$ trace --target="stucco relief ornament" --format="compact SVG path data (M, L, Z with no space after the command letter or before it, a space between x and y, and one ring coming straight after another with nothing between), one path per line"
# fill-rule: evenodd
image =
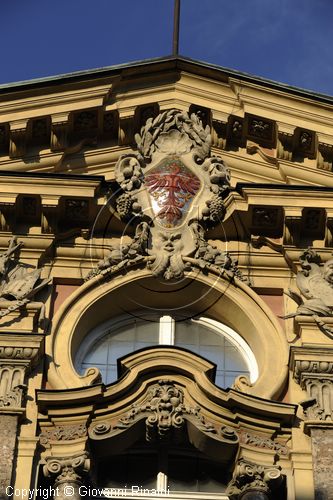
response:
M218 429L202 415L200 407L186 406L184 399L184 391L171 380L159 380L157 383L148 388L145 398L140 404L136 403L112 426L104 422L93 425L90 429L90 437L96 439L105 434L109 436L113 433L117 433L122 432L144 419L146 430L146 440L150 442L152 441L169 439L173 437L178 438L184 435L184 428L187 422L188 422L201 432L207 435L213 436L218 440L236 445L239 440L236 431L232 428L225 425Z
M9 242L8 249L0 255L0 306L5 302L12 302L8 307L3 307L0 311L0 317L6 316L11 312L21 308L28 304L37 292L49 283L50 279L41 280L41 275L42 269L38 268L32 268L20 262L17 255L23 244L18 242L14 235ZM44 304L40 304L41 308L40 320L44 319Z
M236 465L234 471L233 478L230 482L227 488L226 493L231 500L237 500L241 498L256 498L264 500L272 498L275 490L279 488L283 480L281 473L281 468L277 466L268 467L251 463L241 458Z
M136 255L151 271L153 275L168 280L174 280L182 278L185 272L197 268L201 269L208 268L219 274L227 269L230 277L241 277L235 262L228 254L208 244L205 238L206 230L223 221L225 211L223 198L230 185L230 172L220 157L211 156L211 138L209 126L204 128L198 116L173 109L159 114L155 119L150 118L135 137L138 151L121 156L116 165L115 175L121 191L116 201L116 207L120 217L137 224L145 224L146 235L145 246L139 248ZM116 270L114 262L104 269L110 272ZM101 273L101 270L96 270L87 277ZM128 261L128 256L123 256L129 265L134 263Z
M328 317L333 315L333 259L329 259L324 265L320 265L320 256L312 249L307 249L300 257L302 269L297 273L296 282L301 294L291 290L286 293L298 304L296 312L285 316L284 319L294 317L297 315L305 315L312 316L323 331L333 338L333 329L328 326L320 317Z

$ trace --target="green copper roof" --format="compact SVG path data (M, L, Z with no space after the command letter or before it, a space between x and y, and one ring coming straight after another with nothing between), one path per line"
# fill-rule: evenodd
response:
M236 78L265 86L289 93L294 94L329 103L333 103L333 97L328 95L285 84L244 72L223 67L218 65L181 56L176 57L172 56L153 58L125 63L93 69L78 71L52 76L34 79L4 84L0 84L0 93L4 93L9 91L25 90L34 87L43 87L87 78L92 79L110 75L113 73L119 73L123 70L137 67L152 66L163 63L173 63L176 68L179 64L180 70L182 64L192 65L193 69L198 68L215 71L229 77Z

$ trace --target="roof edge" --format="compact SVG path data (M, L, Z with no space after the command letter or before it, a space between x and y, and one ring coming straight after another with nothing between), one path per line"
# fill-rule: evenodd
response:
M302 97L331 104L333 103L333 96L312 91L272 80L229 68L179 55L180 56L166 56L123 63L115 65L92 69L84 70L29 80L0 84L0 94L6 93L46 87L56 85L69 83L84 79L96 79L110 76L114 74L118 74L127 69L142 68L145 66L155 66L159 64L170 64L174 65L175 69L189 69L188 66L192 66L193 69L208 70L214 72L216 76L223 74L224 79L235 78L252 83Z

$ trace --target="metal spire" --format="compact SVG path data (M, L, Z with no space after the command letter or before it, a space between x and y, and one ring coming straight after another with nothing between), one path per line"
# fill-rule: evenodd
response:
M174 3L174 18L173 39L173 56L178 56L179 54L179 35L180 15L180 0L175 0Z

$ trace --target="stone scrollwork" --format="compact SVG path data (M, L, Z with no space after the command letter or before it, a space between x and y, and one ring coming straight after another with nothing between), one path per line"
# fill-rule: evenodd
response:
M272 492L281 485L283 479L280 468L276 466L269 467L253 464L242 459L240 459L234 470L233 478L227 487L226 494L229 496L230 500L253 499L267 500L272 498Z
M83 423L78 425L66 426L65 425L61 426L56 426L50 429L45 429L40 435L40 443L43 445L47 444L50 440L59 441L67 441L77 439L85 436L87 431L86 432L86 427Z
M108 434L129 428L141 419L145 419L146 431L146 441L164 440L169 438L176 432L183 429L186 421L192 422L200 431L209 435L212 434L223 441L230 443L238 443L238 436L234 429L227 426L223 426L218 430L215 425L207 421L200 411L200 407L190 407L185 405L184 400L184 393L182 389L169 380L161 380L149 388L144 401L140 404L134 404L130 410L116 422L112 429L110 424L103 422L93 425L90 430L92 436L95 437Z
M61 458L51 457L47 458L43 470L44 476L54 480L55 497L64 500L70 498L74 500L78 500L81 498L79 489L83 482L84 478L90 469L90 461L86 453L84 453L71 457Z
M102 268L108 275L126 266L140 263L148 267L154 276L169 280L178 280L195 268L200 270L207 269L219 275L224 273L227 278L242 278L236 262L226 253L209 244L205 238L206 230L222 222L225 214L224 197L230 186L230 173L222 158L211 155L211 142L210 127L204 127L198 116L173 109L162 113L155 118L149 118L136 137L138 151L121 156L116 165L115 176L120 189L116 199L116 208L120 217L132 222L144 237L144 244L136 245L139 237L137 231L131 244L111 249L108 256L97 264L96 268L89 273L87 279L101 273Z
M93 426L92 431L95 435L101 435L106 434L111 430L111 426L109 423L101 422Z
M41 279L41 275L42 269L36 268L32 269L19 261L17 254L23 243L17 243L17 239L14 235L9 242L8 249L0 255L0 307L2 302L7 301L11 302L11 305L0 310L0 318L7 315L13 311L20 309L30 302L36 293L49 283L50 279ZM44 305L42 304L40 319L43 319L44 313Z
M301 294L290 290L287 293L298 305L296 312L282 317L285 319L293 317L297 315L303 315L312 316L322 331L323 331L331 337L333 337L333 331L320 317L327 317L333 315L333 259L328 260L322 267L320 264L320 256L312 249L307 249L300 257L302 270L297 273L296 282Z
M240 432L240 442L253 447L266 449L274 451L277 454L286 456L290 451L286 445L261 435L254 434L247 432Z

